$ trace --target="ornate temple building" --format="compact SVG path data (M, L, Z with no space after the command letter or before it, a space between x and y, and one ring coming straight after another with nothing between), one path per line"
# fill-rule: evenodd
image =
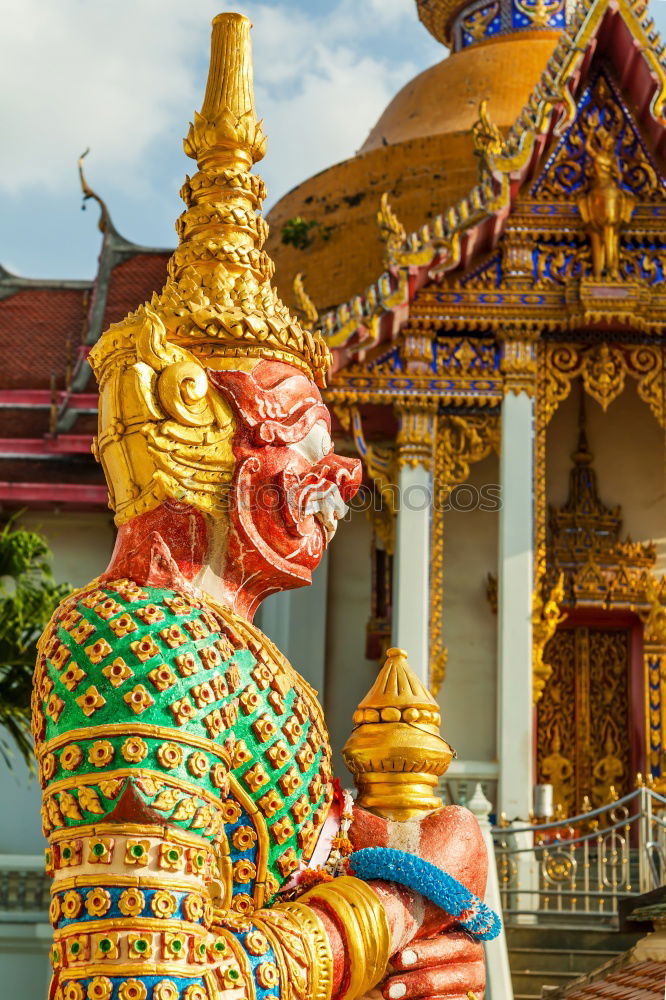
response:
M262 626L321 693L337 751L347 738L352 711L371 683L387 644L408 649L411 664L439 697L447 735L462 759L450 769L449 797L463 798L465 782L481 778L499 814L528 818L535 783L551 783L559 812L571 815L633 789L638 771L666 790L666 340L666 168L666 73L662 46L642 0L471 0L417 0L418 17L452 53L408 84L390 103L356 156L305 181L276 204L268 218L279 293L309 326L323 331L335 359L325 398L334 413L337 451L363 457L366 485L312 589L271 597L259 614ZM110 211L82 178L85 196L100 202L101 251L94 281L39 281L0 271L0 342L14 360L0 380L0 503L45 530L54 549L58 576L78 586L104 566L114 538L105 485L90 450L97 423L97 391L87 356L104 330L163 285L170 250L132 245L115 230Z

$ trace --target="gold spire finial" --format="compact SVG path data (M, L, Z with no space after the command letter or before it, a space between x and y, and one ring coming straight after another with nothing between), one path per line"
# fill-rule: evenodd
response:
M403 821L438 808L443 804L435 794L439 778L445 773L455 753L440 734L440 709L430 692L409 667L405 651L397 648L387 650L387 659L371 689L359 705L353 717L355 727L343 749L343 758L355 781L358 791L357 804L383 817Z

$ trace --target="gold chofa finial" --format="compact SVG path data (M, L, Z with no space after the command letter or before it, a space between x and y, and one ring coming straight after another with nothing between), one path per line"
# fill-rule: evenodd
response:
M343 758L355 781L358 791L357 804L385 818L404 821L440 807L442 803L435 793L439 779L446 771L455 753L440 734L440 709L433 696L408 666L406 651L396 648L387 650L387 659L374 684L353 715L355 727L343 750Z

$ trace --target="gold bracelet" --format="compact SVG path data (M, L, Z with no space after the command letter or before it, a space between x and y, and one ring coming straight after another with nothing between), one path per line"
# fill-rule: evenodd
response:
M308 997L312 1000L330 1000L332 994L333 974L333 958L329 938L321 919L313 908L300 902L296 901L278 905L277 909L290 911L296 919L297 923L305 929L304 940L310 956L310 969Z
M382 903L371 887L361 880L350 876L342 876L327 883L315 887L300 897L300 902L320 905L323 910L331 914L343 936L347 948L348 966L342 992L337 1000L356 1000L375 986L385 975L390 955L391 938L387 916Z

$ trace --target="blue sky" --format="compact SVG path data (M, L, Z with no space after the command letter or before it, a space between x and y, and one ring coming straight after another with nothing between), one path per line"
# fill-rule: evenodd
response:
M210 20L226 5L217 0L0 0L3 27L0 90L4 97L0 151L0 263L15 273L44 277L89 277L94 273L100 238L95 204L82 213L77 171L77 155L90 146L86 167L89 182L107 202L117 229L130 240L152 246L172 246L175 240L173 224L182 207L178 195L185 173L194 168L181 149L188 122L202 100L208 63ZM415 74L447 54L419 23L414 0L279 0L239 3L229 6L249 15L253 21L256 103L269 137L268 154L258 167L269 188L269 205L297 183L334 162L354 154L392 95Z
M182 207L178 195L184 175L194 167L182 152L182 140L194 109L200 107L207 73L210 21L224 6L224 0L0 0L2 23L0 82L3 104L0 152L0 263L16 273L41 277L92 277L100 242L95 205L82 212L76 165L79 153L90 146L86 165L89 182L106 201L118 230L134 242L155 246L173 246L175 239L173 224ZM333 163L354 154L392 96L416 73L447 55L417 20L415 0L242 0L231 6L252 18L257 108L269 137L268 154L258 167L269 187L268 206L298 182ZM652 0L652 14L666 35L666 1Z

